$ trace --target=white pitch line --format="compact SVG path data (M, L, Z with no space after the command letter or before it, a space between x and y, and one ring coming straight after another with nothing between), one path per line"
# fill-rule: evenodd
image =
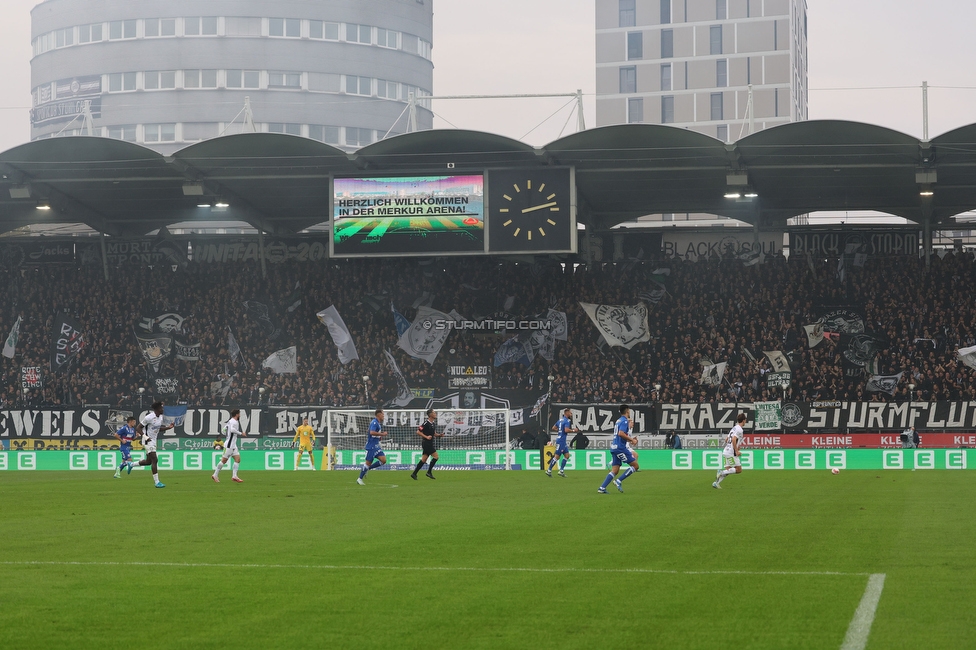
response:
M883 589L886 576L885 574L871 574L861 600L847 631L841 650L864 650L867 643Z
M427 566L420 567L400 566L334 565L268 564L242 563L238 564L224 563L131 562L89 561L0 561L0 565L13 566L86 566L143 567L208 568L269 569L299 569L383 571L426 571L561 573L607 573L685 575L730 575L763 576L824 576L863 577L871 574L827 571L761 571L711 570L693 571L633 568L628 569L618 568L605 569L595 568L472 567L449 567Z

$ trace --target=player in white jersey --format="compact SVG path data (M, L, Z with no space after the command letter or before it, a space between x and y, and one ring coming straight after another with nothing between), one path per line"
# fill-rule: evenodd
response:
M162 488L166 486L160 482L158 474L158 463L156 449L156 442L159 432L174 428L176 424L163 425L163 402L157 401L151 405L151 412L144 415L137 426L136 432L140 437L146 456L138 465L143 466L151 466L153 480L156 488Z
M741 473L742 469L740 458L741 451L740 447L744 432L743 428L747 421L747 417L745 413L741 413L737 419L737 423L730 431L727 437L726 444L722 455L724 463L724 467L717 472L716 481L712 483L712 488L721 489L721 482L729 475Z
M238 477L238 472L240 464L240 455L238 447L238 441L240 437L246 435L242 431L240 425L240 409L235 409L231 411L231 417L222 427L222 432L224 436L224 451L221 459L214 471L212 478L215 483L219 483L219 473L231 457L235 460L232 466L232 480L239 483L244 481Z

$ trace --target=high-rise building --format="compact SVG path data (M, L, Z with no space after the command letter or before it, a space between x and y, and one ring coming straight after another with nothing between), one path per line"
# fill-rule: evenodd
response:
M730 143L754 130L807 119L807 0L596 0L597 124L643 123L666 124L691 129Z
M392 133L406 132L408 98L432 95L432 0L166 0L45 0L32 10L32 140L63 135L92 134L139 143L165 153L223 134L251 130L301 135L347 149L356 149ZM433 115L422 98L416 116L418 129L431 128Z

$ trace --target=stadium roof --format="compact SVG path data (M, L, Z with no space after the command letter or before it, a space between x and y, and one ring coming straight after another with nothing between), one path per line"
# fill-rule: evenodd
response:
M201 221L245 221L273 235L295 232L329 220L330 180L333 176L465 172L490 168L559 165L576 167L580 221L599 230L652 213L712 213L767 227L782 227L788 218L813 211L874 210L936 225L976 206L976 124L962 127L927 142L879 126L845 121L806 121L763 130L729 145L692 131L661 125L621 125L597 128L574 134L538 148L499 135L463 130L432 130L396 136L349 153L306 138L277 134L239 134L203 141L167 157L141 146L101 137L69 137L36 141L0 153L0 233L36 223L78 222L114 236L141 235L171 223ZM51 211L36 210L39 204L50 204Z

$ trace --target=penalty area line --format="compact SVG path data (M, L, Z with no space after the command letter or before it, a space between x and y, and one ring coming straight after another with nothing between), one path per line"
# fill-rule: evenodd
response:
M866 647L885 582L886 574L870 574L867 585L861 600L848 628L841 650L862 650Z
M396 566L288 564L231 563L148 562L133 561L127 562L99 561L0 561L0 566L84 566L139 567L205 568L332 570L340 571L345 570L401 571L486 572L538 573L552 574L565 573L684 575L732 575L755 576L821 576L864 577L872 574L862 573L827 571L755 571L733 570L681 570L626 568L592 568L476 567Z

